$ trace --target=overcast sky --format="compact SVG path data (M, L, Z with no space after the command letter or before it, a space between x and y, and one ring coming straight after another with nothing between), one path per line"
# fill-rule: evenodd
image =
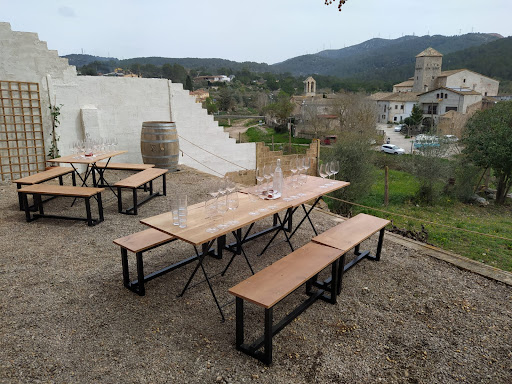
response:
M40 39L47 42L49 49L55 49L62 55L77 53L114 57L121 59L146 56L220 58L238 61L253 61L271 64L304 54L315 53L324 49L337 49L356 44L375 37L391 39L406 35L456 35L472 32L492 32L507 36L512 35L512 0L430 0L426 2L418 0L348 0L339 13L337 9L337 1L327 7L322 0L126 0L80 0L0 0L0 21L9 22L13 31L37 32Z

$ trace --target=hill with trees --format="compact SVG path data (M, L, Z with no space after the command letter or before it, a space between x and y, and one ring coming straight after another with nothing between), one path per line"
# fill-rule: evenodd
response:
M67 55L70 64L77 66L82 74L91 75L110 72L119 67L144 77L161 77L170 78L174 81L185 81L181 67L185 68L191 77L216 74L235 75L240 82L246 83L263 79L267 82L269 90L282 87L287 77L288 91L297 88L301 91L300 80L309 75L315 76L319 88L326 88L336 91L343 89L352 91L363 90L370 92L381 90L391 90L393 84L406 80L414 74L415 55L430 46L443 54L443 70L466 68L501 81L500 90L502 94L512 92L512 37L504 38L494 34L473 33L459 36L406 36L396 39L372 39L357 45L337 50L325 50L316 54L299 56L274 65L252 62L241 63L224 59L176 58L150 57L121 60L87 55ZM292 81L290 77L299 78Z

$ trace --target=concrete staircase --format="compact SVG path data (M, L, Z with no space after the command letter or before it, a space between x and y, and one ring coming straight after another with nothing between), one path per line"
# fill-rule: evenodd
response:
M204 172L217 175L229 172L255 168L256 148L255 143L245 143L237 144L235 139L229 137L228 133L214 120L200 104L195 102L195 97L189 95L189 90L184 90L182 84L174 83L171 87L171 108L172 118L176 122L177 130L180 137L180 148L185 154L179 158L180 163L195 168ZM240 166L239 167L221 159L217 155Z

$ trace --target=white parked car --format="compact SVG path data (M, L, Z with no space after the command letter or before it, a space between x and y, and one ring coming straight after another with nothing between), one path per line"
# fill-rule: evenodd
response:
M401 132L403 126L401 125L396 126L394 128L394 132Z
M405 154L405 150L402 148L392 144L385 144L381 146L381 151L387 153L400 155Z

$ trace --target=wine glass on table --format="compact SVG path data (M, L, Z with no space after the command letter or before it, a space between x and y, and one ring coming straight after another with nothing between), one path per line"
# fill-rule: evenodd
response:
M257 194L259 194L263 193L263 190L262 183L264 179L263 173L264 175L263 168L264 167L258 167L256 170L256 181L257 179L256 191L260 193Z
M270 190L270 182L272 170L271 168L272 168L271 164L265 164L263 170L263 174L266 184L266 189L264 192L265 196L267 197L271 197Z
M340 165L338 160L332 162L332 166L331 169L334 175L334 181L336 178L336 174L338 174L340 169Z
M211 223L206 230L206 232L210 233L214 233L218 231L220 229L214 225L214 222L217 215L218 214L217 209L217 199L218 198L214 197L205 201L205 218L208 222L212 222Z
M228 178L226 178L226 189L228 194L233 193L235 190L236 189L236 185L234 181Z
M325 178L329 175L328 174L326 170L326 163L322 163L319 168L318 171L319 174L325 182ZM319 187L321 188L327 188L327 186L328 185L324 184Z
M233 212L232 216L232 220L228 221L226 224L230 226L234 225L239 224L239 221L235 219L234 215L234 211L238 208L239 204L238 192L234 192L227 195L227 202L228 210Z
M221 180L218 188L219 196L219 197L224 196L225 196L227 192L227 188L226 179L224 178L222 179Z
M217 210L218 214L220 214L222 218L222 223L217 225L218 230L219 229L224 229L228 227L228 225L224 223L224 216L228 210L227 197L224 193L224 195L220 195L217 199Z
M248 191L251 203L253 203L256 207L257 208L255 208L249 212L249 215L254 216L259 214L259 209L258 211L257 204L260 200L259 194L259 190L258 185L256 185L249 188Z
M327 175L328 182L326 185L330 186L333 184L330 180L331 176L334 174L333 169L333 162L331 161L326 163L326 168L325 168Z

